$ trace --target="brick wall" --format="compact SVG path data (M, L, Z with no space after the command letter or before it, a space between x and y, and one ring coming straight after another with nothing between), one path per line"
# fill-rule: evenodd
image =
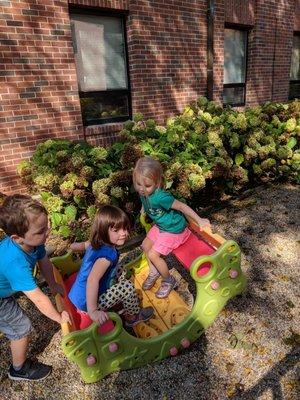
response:
M292 29L293 24L287 22L294 20L295 0L289 0L282 1L275 0L256 0L255 15L255 24L249 35L248 67L247 84L247 104L252 105L264 102L268 100L275 101L287 101L288 95L288 91L293 30Z
M300 32L300 0L295 0L295 5L294 22L294 31L296 31Z
M85 138L92 143L104 145L117 139L116 133L123 125L115 124L83 128L77 86L77 80L71 38L68 4L90 7L98 7L108 10L128 10L127 38L133 112L143 112L145 116L155 118L162 124L168 116L179 113L188 102L206 94L207 76L207 0L151 0L0 0L0 54L1 58L0 73L0 191L16 191L22 189L15 173L16 164L22 159L29 158L39 142L50 138L61 137L77 140ZM295 0L217 0L215 4L214 35L214 99L221 102L223 81L223 67L224 23L232 23L250 26L247 92L247 104L251 105L268 100L283 101L287 100L290 60L293 30L300 30L300 0Z
M227 23L232 23L246 25L250 26L255 24L255 10L256 0L249 0L246 2L242 0L226 0L225 5L225 19Z
M15 167L19 160L29 158L38 143L49 138L62 137L76 140L82 137L82 126L79 100L77 94L77 81L73 55L67 2L63 1L41 0L43 1L14 0L10 1L0 1L0 32L0 49L1 57L0 80L1 89L0 168L0 189L15 191L20 189L20 184L16 176Z
M191 100L196 98L198 94L206 92L206 1L193 0L187 1L157 0L153 1L141 0L139 1L130 1L130 14L128 26L128 40L130 76L132 84L132 101L133 109L142 111L145 115L154 117L161 122L169 115L180 112L185 104Z

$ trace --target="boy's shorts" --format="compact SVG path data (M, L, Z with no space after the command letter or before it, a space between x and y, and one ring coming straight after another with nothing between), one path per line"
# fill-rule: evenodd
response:
M0 331L10 340L17 340L21 339L29 334L32 329L32 326L30 320L14 298L11 296L6 298L0 298Z
M154 225L147 234L147 238L151 240L154 243L152 248L160 254L167 255L177 248L182 244L190 237L191 231L186 227L183 232L179 233L161 232L158 227Z

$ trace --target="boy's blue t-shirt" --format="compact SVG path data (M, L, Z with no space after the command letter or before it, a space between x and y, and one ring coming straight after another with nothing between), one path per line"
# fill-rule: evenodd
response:
M158 188L152 193L148 196L140 196L144 209L146 213L153 221L158 227L160 231L174 233L181 233L185 229L187 225L187 221L182 213L179 211L172 209L172 204L174 203L175 199L173 195L163 189Z
M18 291L28 291L36 289L37 287L36 281L33 275L33 270L38 260L42 259L46 255L45 246L41 245L37 247L30 253L25 252L20 245L15 242L14 240L7 236L2 240L0 242L0 298L8 297Z
M100 280L98 297L99 296L115 283L116 279L117 266L119 257L119 253L114 247L104 244L99 249L95 249L90 245L87 249L83 258L81 266L74 283L69 293L69 297L71 301L79 310L87 312L86 293L87 280L95 262L100 258L104 258L108 260L110 264L105 273Z

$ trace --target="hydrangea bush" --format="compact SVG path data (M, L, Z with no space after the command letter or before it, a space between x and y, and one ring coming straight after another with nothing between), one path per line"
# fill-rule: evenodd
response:
M197 101L185 107L182 114L168 119L165 126L160 126L152 119L145 120L140 113L135 115L133 121L126 121L120 135L120 140L107 149L92 146L84 142L77 143L66 140L49 140L38 145L31 160L21 162L18 167L18 171L23 181L31 192L40 195L51 217L53 231L64 237L83 239L98 206L102 204L113 204L121 207L133 216L137 215L140 205L132 185L132 170L137 159L144 155L150 155L158 159L164 167L166 187L179 199L188 202L197 208L200 199L209 198L210 194L221 196L225 193L233 193L254 184L282 179L299 184L300 158L299 140L300 136L300 101L296 100L288 104L267 103L240 112L230 108L223 108L218 104L201 96Z

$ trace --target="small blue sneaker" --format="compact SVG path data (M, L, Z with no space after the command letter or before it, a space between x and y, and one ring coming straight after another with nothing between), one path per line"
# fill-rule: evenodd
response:
M133 319L130 319L125 321L125 325L128 327L133 327L137 325L138 323L147 321L153 316L154 312L154 311L153 307L149 307L142 308L139 313L135 315Z

